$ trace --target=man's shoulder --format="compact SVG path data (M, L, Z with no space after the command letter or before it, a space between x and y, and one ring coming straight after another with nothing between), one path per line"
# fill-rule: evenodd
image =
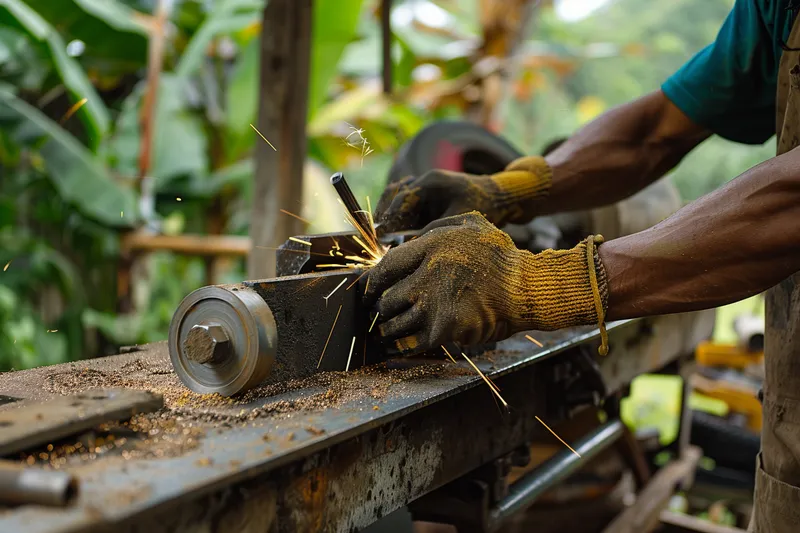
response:
M767 31L777 39L783 39L787 38L796 14L800 11L800 1L796 0L736 0L735 9L741 4L754 4Z
M800 0L736 0L715 41L698 53L662 85L662 89L668 98L691 119L717 134L734 141L760 144L774 134L775 99L777 88L777 74L784 43L788 39L795 13L800 12Z

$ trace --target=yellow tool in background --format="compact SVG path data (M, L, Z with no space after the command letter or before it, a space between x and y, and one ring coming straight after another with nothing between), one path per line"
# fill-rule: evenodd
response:
M699 368L691 381L694 391L706 397L724 401L729 407L731 412L744 417L748 429L756 433L760 432L762 421L762 411L758 393L763 381L763 369L764 323L763 316L745 314L737 317L732 323L737 343L703 342L696 347L695 356Z

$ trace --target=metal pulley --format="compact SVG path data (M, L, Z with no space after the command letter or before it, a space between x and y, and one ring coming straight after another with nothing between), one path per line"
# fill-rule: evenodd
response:
M266 302L252 289L244 286L220 286L204 287L192 292L182 301L172 319L169 332L169 352L173 367L183 383L192 390L201 394L214 393L229 396L250 388L263 381L269 374L275 362L278 337L276 324L272 312Z

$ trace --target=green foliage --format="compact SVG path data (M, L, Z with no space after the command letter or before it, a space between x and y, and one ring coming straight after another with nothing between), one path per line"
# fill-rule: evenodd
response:
M253 145L253 131L250 125L256 123L257 105L256 89L259 81L259 69L260 43L258 39L254 38L246 44L239 59L235 65L228 84L226 96L226 112L225 128L226 136L225 143L227 160L235 160L243 156Z
M203 129L202 120L190 107L187 94L191 89L189 81L171 74L166 73L160 76L155 118L153 150L153 159L150 174L156 178L158 189L164 189L175 179L184 176L203 176L207 171L208 166L207 137ZM117 171L125 175L132 176L138 174L138 158L140 151L141 134L139 121L142 111L142 97L144 90L144 84L140 84L122 104L122 109L116 124L116 131L110 143L110 155Z
M574 72L562 79L552 74L528 102L509 99L503 104L503 133L524 151L537 152L553 139L571 134L583 124L576 105L585 97L597 98L608 107L619 105L659 88L663 82L697 52L712 42L735 0L648 2L641 0L615 0L580 22L568 23L557 19L553 11L543 11L533 42L555 57L573 62ZM690 154L671 176L685 201L691 201L709 192L775 153L772 141L758 147L739 145L713 137Z
M9 133L10 139L23 146L35 148L37 156L33 161L42 165L53 181L61 197L76 206L83 214L111 227L129 226L137 221L134 193L113 182L103 166L91 152L57 124L42 113L5 89L0 88L0 123ZM127 212L127 217L121 216L121 212Z
M220 0L208 14L204 21L191 38L175 69L177 75L185 78L195 73L202 65L206 56L206 50L216 36L236 32L249 25L255 23L259 20L260 12L264 4L264 0Z
M313 37L311 53L311 71L309 93L309 118L313 118L317 110L326 98L331 82L336 74L339 60L347 45L353 40L359 19L363 0L339 0L335 2L319 2L314 5L312 33Z
M88 130L88 136L91 146L95 146L98 141L108 131L109 121L108 111L80 65L66 53L66 46L62 38L50 24L28 5L20 0L0 0L0 25L27 32L31 39L47 50L52 62L52 67L57 73L66 89L72 94L73 102L76 103L84 97L88 100L78 111Z

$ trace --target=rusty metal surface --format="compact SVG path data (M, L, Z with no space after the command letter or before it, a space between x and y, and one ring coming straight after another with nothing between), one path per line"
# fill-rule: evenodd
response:
M22 401L11 404L0 413L0 456L5 456L87 430L103 422L126 419L138 413L155 412L163 406L163 400L160 396L144 391L120 389L96 389L69 396L56 397L46 401Z
M282 277L274 280L247 281L242 284L252 289L267 303L273 313L278 330L277 366L265 382L272 383L308 376L318 371L342 370L346 368L352 345L353 351L350 365L351 369L359 368L375 350L369 350L365 340L370 321L361 303L363 279L357 282L362 270L339 270L314 274Z
M515 448L542 429L532 416L548 411L548 404L561 400L545 397L548 358L583 344L597 345L597 331L589 328L533 335L545 346L541 348L518 336L498 345L498 350L475 361L497 383L512 411L503 415L481 379L467 371L451 373L452 364L440 364L434 372L401 375L389 370L350 372L335 380L357 379L361 389L383 388L382 396L358 395L330 407L313 405L279 417L269 416L218 421L204 418L212 409L173 408L168 414L181 419L196 419L205 432L195 447L179 454L123 460L119 455L69 463L66 468L81 480L82 492L74 506L59 511L30 506L0 513L0 531L39 532L79 532L111 527L116 531L140 531L139 526L159 515L161 530L174 530L189 508L221 501L227 493L249 483L276 489L278 531L347 531L365 526L414 499ZM636 357L639 320L609 324L613 352L605 360L606 365L621 357ZM230 410L254 412L260 407L277 402L290 404L310 395L324 393L318 383L231 406ZM43 379L44 369L0 375L0 394L18 395L21 388ZM631 381L635 368L621 364L605 371L613 381ZM95 364L111 366L130 365L137 354L126 354ZM168 358L163 343L144 352L154 361ZM659 361L682 355L662 353ZM219 518L209 509L207 521Z

